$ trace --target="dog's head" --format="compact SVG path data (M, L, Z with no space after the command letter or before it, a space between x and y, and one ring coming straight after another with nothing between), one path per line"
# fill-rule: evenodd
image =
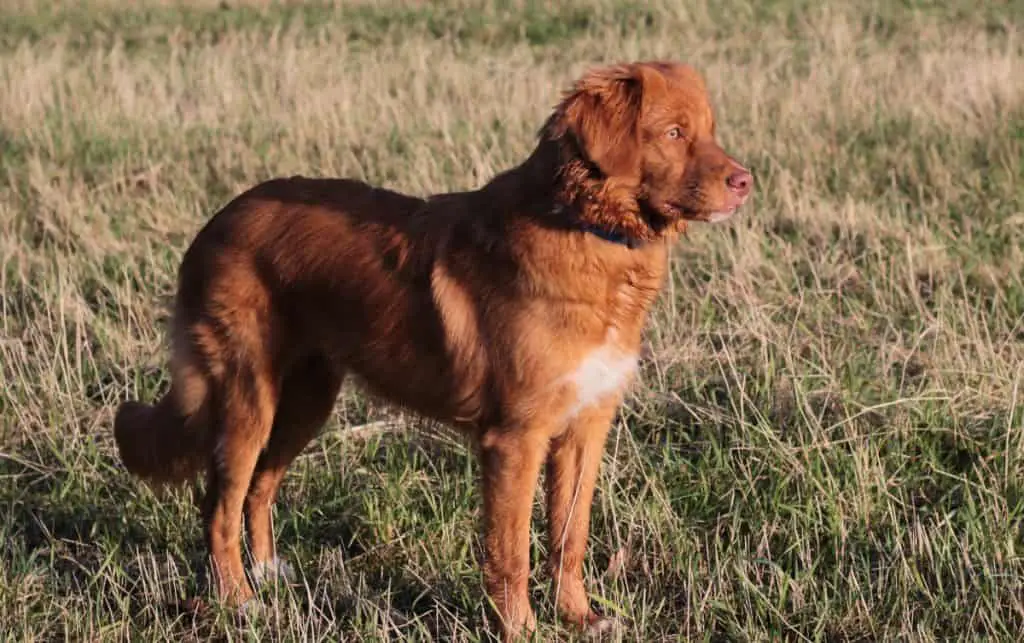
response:
M542 136L561 143L563 180L585 223L621 232L635 238L649 240L666 230L683 227L686 221L720 221L727 218L748 199L753 183L752 174L724 151L715 138L715 122L703 78L692 68L678 63L644 62L593 69L576 82L545 126Z

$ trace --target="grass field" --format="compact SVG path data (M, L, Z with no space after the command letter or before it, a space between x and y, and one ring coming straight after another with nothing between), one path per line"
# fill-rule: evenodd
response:
M290 473L275 517L279 548L301 571L298 584L267 589L264 613L239 632L224 614L197 620L168 606L201 588L202 538L188 489L159 498L122 470L110 435L113 410L124 397L154 398L166 388L165 322L179 257L201 224L233 194L264 178L291 174L352 176L419 194L472 187L524 158L560 90L591 63L662 56L692 62L708 77L724 145L756 173L756 197L730 224L693 227L674 252L672 279L647 332L650 355L610 438L596 500L587 575L600 606L628 622L621 640L1018 640L1024 630L1024 3L1011 1L583 0L555 10L527 0L310 4L8 0L0 10L0 631L3 640L485 640L492 618L480 596L477 466L461 442L346 390L329 425ZM555 621L545 578L533 577L542 640L571 638ZM537 504L533 555L541 561L543 513Z

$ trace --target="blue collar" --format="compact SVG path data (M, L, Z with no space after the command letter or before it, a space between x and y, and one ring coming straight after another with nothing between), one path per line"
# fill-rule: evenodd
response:
M584 224L579 227L585 232L588 232L610 242L625 246L630 249L636 249L642 245L641 241L631 238L624 234L617 232L609 231L593 225L588 224Z
M620 245L632 250L641 247L645 243L618 232L610 231L600 227L590 224L579 222L578 229L584 232L593 234L606 241ZM554 214L562 214L566 211L566 206L562 204L556 204L553 210Z

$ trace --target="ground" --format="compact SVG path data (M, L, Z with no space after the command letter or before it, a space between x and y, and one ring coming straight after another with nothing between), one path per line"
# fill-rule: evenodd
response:
M295 584L265 591L265 612L237 631L224 613L196 619L171 607L201 588L202 539L189 489L158 497L128 475L116 457L111 432L113 410L125 397L152 399L167 387L165 327L177 263L196 230L233 194L272 175L347 175L419 194L474 187L525 157L560 90L591 63L660 57L689 61L705 72L718 114L720 139L756 176L754 200L727 224L694 226L674 250L672 280L648 328L649 356L612 432L598 489L587 572L597 603L627 623L622 640L1016 640L1024 623L1024 2L971 1L584 0L556 10L525 0L266 5L250 1L143 2L11 0L0 20L0 628L7 640L381 640L487 640L479 563L477 465L459 440L346 390L330 423L289 474L276 518L279 547L300 574ZM572 636L555 624L545 578L533 578L543 640ZM537 504L533 556L543 557L543 512Z

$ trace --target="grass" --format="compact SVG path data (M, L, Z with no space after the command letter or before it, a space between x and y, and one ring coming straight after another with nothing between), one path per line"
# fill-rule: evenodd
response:
M201 535L189 490L158 498L122 471L109 432L114 407L127 396L151 399L166 388L164 327L178 259L203 221L233 194L266 177L291 174L352 176L421 194L474 186L523 158L560 90L592 62L664 56L694 62L708 77L726 147L755 170L757 197L733 223L696 227L675 249L671 282L647 329L650 356L613 432L599 484L587 574L597 600L630 622L622 640L1018 640L1024 627L1024 87L1024 13L1015 2L875 2L586 0L558 10L525 0L321 4L45 2L8 2L0 26L0 547L0 631L6 640L393 639L487 640L488 611L480 595L477 466L462 443L346 389L325 432L291 470L275 517L279 546L302 573L298 584L267 590L265 614L239 631L222 615L196 620L168 606L200 589ZM553 623L549 592L539 574L534 580L543 640L572 636ZM533 555L545 553L538 505Z

